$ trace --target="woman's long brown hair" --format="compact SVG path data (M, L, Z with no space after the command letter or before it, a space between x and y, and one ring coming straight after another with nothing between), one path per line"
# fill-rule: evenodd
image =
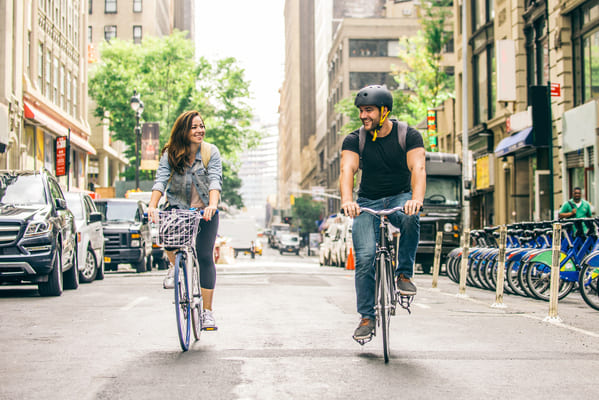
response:
M193 120L197 115L202 119L202 123L204 123L203 119L198 111L193 110L182 113L175 122L172 128L169 140L163 149L161 153L168 152L169 163L172 169L178 173L183 174L190 152L190 141L188 135L191 129Z

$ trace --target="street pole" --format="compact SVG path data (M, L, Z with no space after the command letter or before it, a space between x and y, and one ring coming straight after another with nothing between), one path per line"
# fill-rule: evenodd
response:
M135 189L139 191L139 172L140 162L139 157L140 143L140 139L139 112L136 112L136 125L135 129L136 141L136 161L135 182Z
M468 55L467 14L467 7L468 1L462 0L462 60L463 64L462 81L462 129L463 127L462 141L463 161L462 159L463 170L462 189L463 220L462 233L470 229L470 209L469 196L465 193L470 187L470 167L469 163L468 122Z

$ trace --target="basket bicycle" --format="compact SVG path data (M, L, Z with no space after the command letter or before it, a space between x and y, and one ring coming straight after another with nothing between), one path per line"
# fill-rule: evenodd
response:
M188 210L175 209L166 211L157 211L158 229L158 244L170 249L174 249L175 254L174 277L174 300L178 335L180 344L183 351L189 350L191 331L193 330L195 340L199 340L202 328L201 323L201 314L203 307L200 285L199 267L196 254L195 243L202 212L195 210Z

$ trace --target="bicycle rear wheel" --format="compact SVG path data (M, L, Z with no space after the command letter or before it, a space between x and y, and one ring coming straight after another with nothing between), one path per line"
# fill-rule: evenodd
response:
M187 351L189 349L191 320L190 311L189 288L186 270L186 259L187 257L184 252L179 251L176 256L174 276L175 284L175 307L177 324L177 328L180 344L183 351Z
M387 263L390 262L385 254L381 254L379 261L378 286L379 288L379 300L378 298L383 344L383 350L385 363L388 363L390 354L389 337L390 309L391 311L391 294L389 290L388 276L386 272L388 267Z
M201 295L200 283L199 278L199 268L197 264L197 260L192 256L193 261L188 264L191 269L192 273L191 286L192 298L191 309L192 325L194 337L196 341L200 340L201 331L202 327L201 318L201 313L203 309L203 299Z

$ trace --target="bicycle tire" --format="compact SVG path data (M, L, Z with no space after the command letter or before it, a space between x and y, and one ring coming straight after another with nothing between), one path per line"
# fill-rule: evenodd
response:
M177 326L177 330L180 344L183 351L187 351L189 349L191 324L190 323L190 304L188 295L189 293L189 288L186 269L184 252L177 252L175 263L174 279L175 281L174 293L175 299L175 307Z
M582 297L586 304L595 310L599 310L599 268L586 264L581 269L579 277L579 289Z
M192 328L195 340L198 341L200 340L202 328L201 313L203 309L203 299L201 295L201 290L199 278L199 267L197 264L197 260L194 256L192 262L190 263L192 270L192 298L193 300L191 306Z
M379 271L378 275L379 295L380 318L383 343L383 351L385 363L388 363L390 354L389 339L390 297L389 288L387 282L388 277L386 273L387 267L387 259L384 253L379 257Z

